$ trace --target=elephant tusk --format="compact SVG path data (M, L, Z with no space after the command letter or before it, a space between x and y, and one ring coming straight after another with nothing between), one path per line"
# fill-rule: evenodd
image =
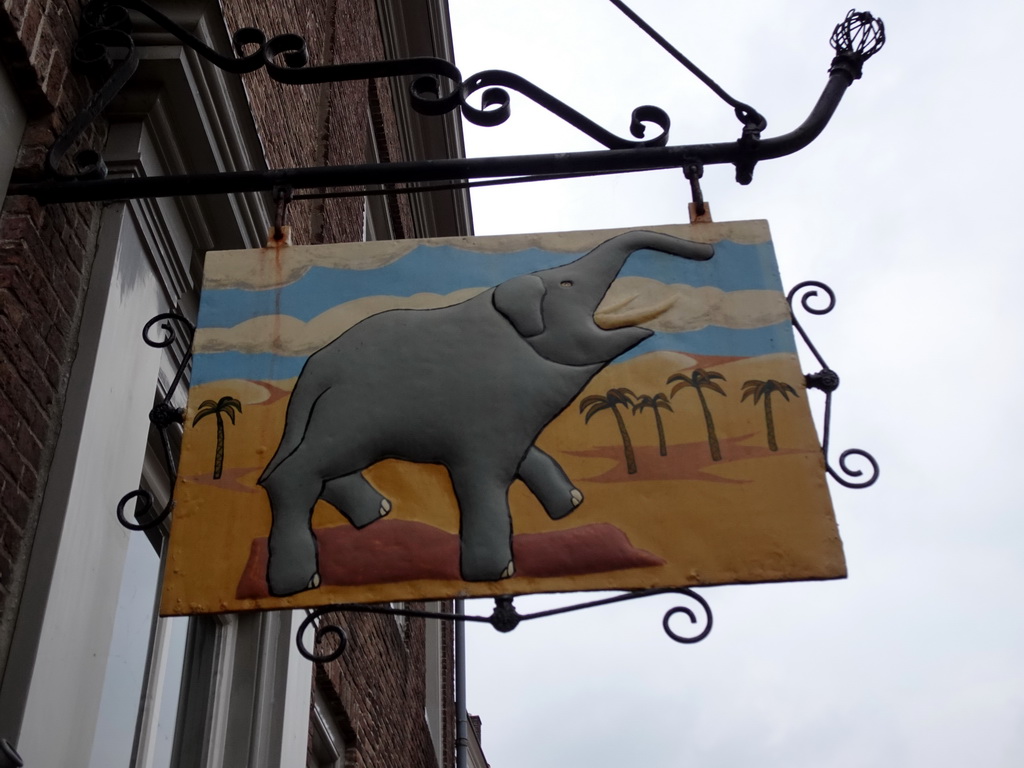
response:
M633 308L628 306L641 297L635 295L608 307L599 307L594 317L596 324L603 329L608 330L625 327L642 326L667 313L675 305L675 297L668 297L663 299L655 304Z

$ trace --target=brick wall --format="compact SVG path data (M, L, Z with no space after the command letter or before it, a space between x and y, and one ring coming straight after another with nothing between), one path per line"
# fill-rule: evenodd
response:
M58 430L97 230L99 206L87 204L41 207L29 198L7 197L0 215L0 664L5 661L49 467ZM0 57L29 116L14 178L23 181L40 167L46 151L61 128L77 113L91 94L86 80L69 69L72 40L76 40L80 3L69 0L4 0L0 16ZM106 127L100 122L91 127L84 141L101 147Z
M270 168L353 164L370 162L371 100L381 103L383 114L378 116L377 136L385 141L381 159L401 160L397 123L390 107L390 83L383 81L372 82L360 81L300 86L280 84L270 79L264 70L245 76L247 90ZM266 3L255 0L225 0L222 4L229 31L248 26L260 28L270 37L287 32L302 35L306 40L310 66L359 62L384 58L375 0L323 0L319 2L286 1L274 5L272 16ZM363 232L363 197L320 200L298 200L289 205L287 218L293 229L293 242L305 244L359 241ZM392 223L397 234L411 230L411 212L406 196L395 196Z
M333 707L333 714L343 733L349 738L345 765L360 768L432 768L437 765L433 744L424 717L425 678L424 673L425 635L423 621L410 619L403 630L393 617L358 614L334 615L332 620L344 628L349 638L348 648L339 661L316 667L316 683ZM451 754L450 744L444 754ZM411 609L422 604L409 604Z

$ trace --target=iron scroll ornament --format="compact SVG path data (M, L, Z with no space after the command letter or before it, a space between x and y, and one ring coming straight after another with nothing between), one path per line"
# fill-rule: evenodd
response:
M487 70L464 78L455 64L440 58L425 57L309 67L305 41L299 35L285 34L268 39L261 30L245 27L234 34L234 57L218 53L142 0L93 0L83 12L82 36L76 49L76 60L103 80L85 110L74 118L51 148L46 163L46 179L12 184L8 192L32 196L43 203L101 201L154 197L270 191L279 186L294 189L362 188L360 194L382 194L374 185L409 185L443 181L469 187L475 179L533 180L534 176L567 177L722 164L734 164L738 183L750 184L756 163L794 153L814 140L829 122L847 88L860 77L864 62L880 50L885 40L883 22L867 12L851 11L832 33L831 43L835 51L826 86L806 120L797 129L777 137L760 138L767 121L754 109L731 97L630 11L626 14L733 108L744 127L737 142L668 146L670 119L662 108L646 105L632 111L629 139L614 134L524 78L501 70ZM308 84L372 78L412 78L410 99L413 107L424 114L439 115L458 110L468 121L487 127L505 122L511 114L509 89L519 92L606 147L601 151L463 159L452 159L133 178L106 179L102 157L92 149L76 154L76 174L62 174L58 169L71 146L110 103L137 68L138 57L131 34L130 10L143 15L216 66L239 75L265 68L271 78L287 84ZM388 192L416 192L423 188L404 186ZM470 97L480 91L481 107L470 105ZM649 124L661 129L655 136L646 136ZM629 11L620 0L612 0L623 12Z
M347 648L348 638L344 628L334 622L333 615L341 613L371 613L459 622L485 623L502 633L511 632L523 621L563 614L585 609L663 594L677 594L697 603L697 611L686 605L670 608L665 614L662 621L664 631L672 640L684 644L694 644L709 636L713 626L713 616L709 603L690 588L666 588L628 592L610 597L521 615L514 606L513 598L509 596L496 597L493 612L487 616L424 611L380 605L346 604L330 605L307 611L307 615L296 631L296 646L302 656L315 663L326 663L339 658ZM672 628L672 619L682 614L698 629L695 633L683 634ZM306 643L310 629L313 629L312 647Z
M503 123L511 116L510 98L506 88L515 90L610 149L667 145L670 119L663 109L645 105L633 110L629 129L635 140L619 137L524 78L504 70L488 70L465 78L454 64L438 57L419 57L387 61L311 66L305 38L291 32L268 38L261 29L249 27L237 30L233 36L234 57L223 56L143 0L94 0L83 9L80 38L74 50L74 63L87 72L106 79L84 111L74 119L47 154L46 169L51 178L67 181L99 180L106 176L106 165L95 150L85 150L75 155L76 174L64 174L58 169L68 150L125 85L139 65L128 11L140 13L217 67L233 74L248 74L265 67L270 78L283 84L304 85L376 78L417 77L410 87L412 107L422 114L441 115L458 109L473 124L490 127ZM647 122L662 129L657 136L645 138ZM482 89L482 107L473 107L468 99Z
M154 348L166 348L178 341L175 326L188 331L188 337L185 344L186 352L178 366L163 398L150 410L149 417L152 426L156 428L160 437L165 461L172 488L177 474L177 464L168 432L172 424L181 424L184 420L183 410L172 407L170 403L175 391L181 382L192 357L191 342L196 328L186 318L176 312L160 313L150 319L143 328L142 337L147 345ZM133 531L154 529L168 518L174 506L173 495L161 512L154 515L152 494L143 487L124 495L117 504L116 515L122 526ZM138 522L132 523L125 514L127 506L132 500L136 501L134 516ZM158 327L164 332L162 337L154 336L153 331Z
M804 281L793 287L787 295L787 302L790 307L793 325L822 368L819 372L804 376L807 388L819 389L825 393L825 405L823 425L822 447L827 473L835 480L847 488L859 489L869 487L877 481L880 471L878 463L870 453L858 448L847 449L839 455L839 465L841 475L829 461L830 426L832 394L838 387L840 382L838 374L829 367L798 321L793 310L793 300L803 291L800 301L801 307L810 314L823 315L831 312L835 305L835 294L829 286L817 281ZM851 467L849 460L854 457L867 461L871 472L864 478L864 470ZM827 296L827 304L819 307L812 305L811 300L818 296L819 289Z
M488 70L464 79L459 69L449 61L435 57L419 57L387 61L308 66L309 56L305 39L296 34L283 34L268 39L264 31L254 28L242 28L232 37L236 58L222 56L141 0L93 0L99 8L92 18L102 19L106 10L119 7L141 12L219 68L237 74L251 73L265 67L270 78L284 84L301 85L408 76L418 77L411 85L411 104L421 114L442 115L460 108L467 120L477 125L491 127L505 122L511 114L509 94L503 88L515 90L561 118L608 148L663 146L667 143L670 120L666 113L658 107L642 106L633 111L629 130L636 140L625 139L615 135L524 78L504 70ZM663 130L660 135L645 139L645 123L654 123ZM468 98L483 88L482 107L474 108ZM441 83L442 79L450 82L446 88Z

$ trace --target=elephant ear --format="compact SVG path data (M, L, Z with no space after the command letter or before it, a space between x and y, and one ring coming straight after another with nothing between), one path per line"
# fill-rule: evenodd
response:
M545 330L542 310L543 300L546 290L543 280L535 275L529 274L513 278L497 286L494 291L493 302L496 309L510 321L520 335L524 337L536 336Z

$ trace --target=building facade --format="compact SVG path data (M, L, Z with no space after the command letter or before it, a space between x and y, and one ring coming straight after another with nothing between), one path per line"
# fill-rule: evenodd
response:
M451 625L390 616L346 615L337 619L350 635L349 648L339 661L315 666L298 654L293 637L304 614L285 612L158 619L155 612L166 529L134 534L118 524L113 510L124 493L142 487L162 506L170 497L172 483L147 414L167 393L188 341L181 334L163 349L144 345L140 330L157 313L173 311L195 320L205 251L261 247L275 218L271 195L248 193L41 206L31 198L4 194L0 225L0 733L30 766L396 766L449 768L455 764L454 658ZM87 130L78 144L101 150L112 175L143 176L457 157L464 152L457 117L423 117L410 110L402 82L375 80L299 86L277 84L260 71L238 78L219 69L143 16L132 13L141 66L113 104ZM230 55L232 31L245 26L305 37L312 65L420 56L453 57L445 0L292 0L271 5L247 0L154 0L152 4L213 49ZM83 8L78 0L3 0L0 16L0 185L37 178L49 147L98 87L71 62ZM315 243L471 234L470 208L464 191L295 200L286 210L295 243ZM185 386L172 389L171 405L184 406Z

